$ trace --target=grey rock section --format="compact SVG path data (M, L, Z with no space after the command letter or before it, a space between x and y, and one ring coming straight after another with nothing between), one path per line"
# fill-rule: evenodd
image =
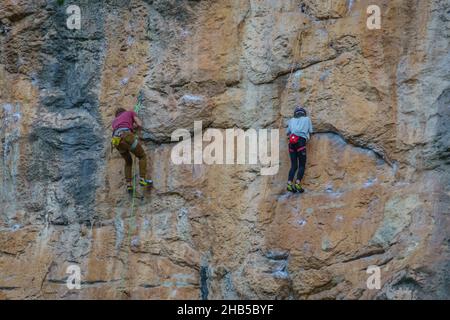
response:
M40 93L41 104L38 114L39 119L34 123L34 127L30 135L32 143L31 163L28 172L28 178L34 189L42 188L47 200L44 206L45 219L48 223L61 224L89 221L93 219L96 187L96 174L102 158L103 141L100 122L98 94L105 45L104 32L104 14L107 9L101 1L81 1L77 3L82 9L81 30L69 30L66 26L66 6L59 6L55 3L47 3L48 17L41 27L46 39L40 54L40 61L43 68L37 76Z

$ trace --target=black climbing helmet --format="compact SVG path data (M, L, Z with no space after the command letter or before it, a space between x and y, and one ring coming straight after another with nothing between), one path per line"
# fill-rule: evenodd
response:
M294 113L294 117L298 118L301 117L305 117L307 114L306 110L302 107L300 106L296 106Z

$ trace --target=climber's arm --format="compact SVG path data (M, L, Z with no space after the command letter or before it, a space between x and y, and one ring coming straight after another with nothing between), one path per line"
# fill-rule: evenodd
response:
M135 127L140 128L142 127L142 123L141 119L140 119L135 115L133 119L134 119L134 123Z

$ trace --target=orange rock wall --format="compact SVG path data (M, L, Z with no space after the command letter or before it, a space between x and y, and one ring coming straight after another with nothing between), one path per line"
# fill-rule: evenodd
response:
M81 7L81 30L67 30L66 4L58 5L56 1L2 1L0 7L0 122L1 126L0 201L0 299L330 299L400 299L449 298L449 228L450 186L449 182L450 58L450 7L446 0L411 1L407 0L378 1L382 16L380 31L366 28L368 1L263 0L107 1L73 1ZM171 133L180 127L193 131L194 121L202 121L205 128L280 129L280 171L274 176L261 176L259 165L174 165L171 160ZM142 96L143 143L149 159L154 188L133 201L124 191L123 162L118 152L111 153L109 140L115 107L132 108L140 91ZM296 103L307 106L316 132L308 145L304 195L293 195L285 192L289 163L284 128ZM68 265L80 265L82 290L69 290L66 285ZM366 269L373 264L381 267L381 290L368 290Z

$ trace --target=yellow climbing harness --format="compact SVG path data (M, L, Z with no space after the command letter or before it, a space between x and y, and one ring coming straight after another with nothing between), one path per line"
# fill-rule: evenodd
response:
M121 137L115 136L113 136L111 140L111 142L112 146L116 147L120 144L121 140Z

